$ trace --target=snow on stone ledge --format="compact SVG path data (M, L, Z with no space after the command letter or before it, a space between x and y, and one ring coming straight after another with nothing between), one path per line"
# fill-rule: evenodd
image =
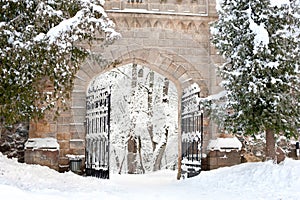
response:
M233 138L218 138L215 140L210 140L209 144L207 148L207 149L212 151L217 150L224 152L224 151L228 152L232 150L241 150L242 144L236 137L231 137Z
M38 149L43 150L54 151L59 150L59 145L57 141L57 139L53 138L29 138L27 142L25 144L25 149L31 150L35 150Z
M80 160L85 158L85 155L78 155L68 154L65 156L69 158L69 160Z

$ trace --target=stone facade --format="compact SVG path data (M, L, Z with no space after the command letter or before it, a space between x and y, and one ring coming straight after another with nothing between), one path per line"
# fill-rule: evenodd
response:
M183 89L193 83L197 83L200 87L202 97L217 93L221 90L219 86L220 80L216 77L215 65L222 62L221 58L217 55L215 49L211 46L210 41L209 24L217 18L215 7L215 1L199 0L183 1L185 0L160 0L134 1L106 0L106 8L108 15L116 24L116 30L122 34L122 38L113 44L103 48L103 43L95 41L90 48L93 54L82 65L76 76L74 87L70 104L70 109L59 116L57 120L53 120L53 116L51 112L46 115L45 119L37 122L31 122L30 127L29 138L39 138L52 137L57 139L59 146L59 157L57 163L54 162L55 167L63 171L69 162L66 154L85 155L85 127L86 105L86 92L89 85L95 77L114 68L131 63L139 64L149 68L157 72L166 77L174 83L177 89L179 102L178 113L178 120L180 124L181 102L180 102ZM209 140L214 137L214 127L205 118L204 139L204 146L207 145ZM41 161L35 160L36 164ZM99 38L103 37L99 34Z

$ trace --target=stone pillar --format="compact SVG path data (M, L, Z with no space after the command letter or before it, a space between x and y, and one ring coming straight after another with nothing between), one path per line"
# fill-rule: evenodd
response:
M206 159L207 165L207 169L209 170L216 169L222 167L232 166L241 163L241 152L242 144L236 137L229 135L228 136L221 138L220 137L214 140L210 140L210 142L207 148L209 152Z

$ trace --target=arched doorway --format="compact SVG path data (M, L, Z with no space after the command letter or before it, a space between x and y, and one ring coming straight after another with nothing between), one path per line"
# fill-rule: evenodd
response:
M156 56L144 57L145 53L150 53L148 49L141 49L136 51L126 52L119 58L116 58L117 61L109 64L101 61L101 54L94 54L91 58L86 60L76 75L74 83L74 87L71 94L70 109L62 113L56 122L49 119L46 124L44 120L36 125L40 129L32 130L31 137L44 137L51 137L55 139L59 146L59 150L49 156L49 160L51 160L50 166L61 171L68 171L69 163L69 156L83 158L87 158L85 155L86 146L87 124L86 118L87 108L86 101L87 93L90 83L99 75L118 67L134 63L138 65L144 66L162 75L172 82L173 82L176 88L178 96L177 100L178 104L177 111L178 127L177 131L178 135L178 174L177 178L180 178L181 170L182 151L181 147L182 125L181 117L182 109L182 101L183 91L194 83L199 84L200 92L196 95L203 97L207 96L208 90L206 80L202 78L201 71L192 65L186 60L178 55L163 50L155 49L151 49L151 54ZM42 164L45 162L40 159L38 152L33 152L31 157L38 158L33 162ZM208 122L204 132L209 133L208 126ZM210 134L205 134L206 139L210 138ZM136 76L142 73L141 70ZM39 131L42 127L44 131Z
M203 78L199 69L195 67L182 57L167 51L152 48L150 49L145 48L128 52L124 52L119 58L115 58L115 62L110 63L109 65L101 59L102 54L93 54L82 66L78 73L75 82L74 89L72 93L72 118L74 122L72 124L75 131L73 135L81 140L85 141L86 131L86 123L84 123L86 116L86 92L91 82L98 76L113 69L116 69L128 64L135 64L144 66L162 75L175 85L177 91L178 111L176 116L178 120L178 127L177 131L178 135L178 174L177 178L180 178L181 174L181 163L182 157L181 140L182 124L181 120L182 100L181 100L184 90L194 83L198 84L200 91L196 94L201 97L208 96L208 87L206 83L206 79ZM81 151L85 149L86 145L84 142L82 150L77 144L79 143L77 138L73 139L71 138L70 142L76 142L76 145L71 145L75 148ZM206 134L206 139L209 139L210 135ZM144 55L150 55L148 54L154 55L150 57ZM206 132L208 127L206 126Z
M167 168L175 170L177 164L178 152L178 99L177 90L174 84L168 79L144 66L132 63L117 68L98 76L92 80L88 88L87 95L87 114L86 125L87 129L86 142L86 166L87 174L103 178L108 178L109 171L112 173L119 173L140 174Z

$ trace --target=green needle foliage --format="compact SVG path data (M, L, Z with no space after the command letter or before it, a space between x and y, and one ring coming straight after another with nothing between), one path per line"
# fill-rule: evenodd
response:
M100 2L96 0L16 0L10 1L4 0L0 0L0 98L0 116L6 124L12 124L21 121L37 118L41 118L47 110L55 108L58 114L61 109L67 108L66 101L69 97L72 88L75 75L81 63L89 54L88 50L77 45L81 41L90 42L100 35L106 41L113 41L118 35L113 29L113 23L107 17Z
M212 26L212 42L225 59L225 63L219 69L219 73L223 80L222 85L227 92L226 97L226 102L218 108L224 111L221 121L223 128L230 132L238 132L250 135L270 130L273 134L282 133L289 137L297 135L300 121L300 71L299 67L300 57L300 43L299 39L300 27L300 5L299 0L284 1L276 4L272 1L268 0L218 0L218 9L219 19Z

